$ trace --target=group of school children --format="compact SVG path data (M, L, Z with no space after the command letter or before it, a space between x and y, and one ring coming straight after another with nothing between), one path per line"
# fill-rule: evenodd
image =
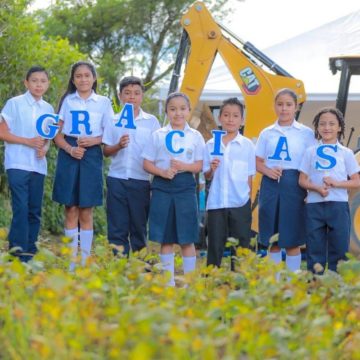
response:
M150 240L160 243L160 258L164 268L170 273L169 285L174 286L174 244L179 244L182 253L184 274L193 271L196 265L195 243L199 240L195 174L203 171L205 178L211 182L206 202L208 234L207 264L220 267L227 238L237 238L240 246L248 248L250 243L252 214L251 209L252 179L257 170L263 175L259 195L259 242L269 248L269 256L277 264L283 259L281 249L286 249L286 266L292 271L300 270L301 258L300 246L306 244L308 270L313 271L315 263L336 272L338 261L346 259L350 235L350 219L348 201L348 190L360 186L359 167L352 151L338 142L344 135L344 120L342 114L335 108L322 109L313 119L314 131L296 121L297 96L291 89L282 89L275 95L276 122L261 132L255 145L238 131L244 125L244 106L235 98L225 100L220 109L219 120L222 130L206 143L200 133L188 125L190 113L190 101L184 93L171 93L166 100L165 107L168 125L161 128L156 117L145 112L141 107L144 91L141 79L132 76L123 78L120 83L119 98L123 104L133 104L135 131L122 126L115 126L116 119L109 98L96 94L97 78L94 66L90 63L81 61L73 64L67 89L60 101L58 112L60 128L54 139L58 152L52 199L65 207L64 232L71 239L72 259L70 270L74 269L78 255L84 265L91 251L93 236L93 207L103 205L103 155L112 158L107 178L107 194L106 203L108 238L114 252L127 256L146 247L148 220ZM5 164L11 196L13 216L8 236L9 246L22 261L27 262L37 252L36 243L40 227L44 180L47 170L46 156L50 142L38 135L35 124L40 115L54 113L54 108L42 99L49 86L48 74L43 67L31 67L25 78L26 93L8 100L1 112L0 139L5 141ZM270 240L277 234L276 242Z

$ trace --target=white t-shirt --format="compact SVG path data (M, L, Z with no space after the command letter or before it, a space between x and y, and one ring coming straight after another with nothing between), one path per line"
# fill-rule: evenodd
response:
M330 147L323 148L323 151L326 157L330 156L336 159L336 165L330 169L321 169L321 167L328 167L330 164L330 160L324 159L324 156L319 156L317 153L318 148L325 145L320 142L320 143L307 149L304 155L300 166L300 170L307 175L312 183L319 186L323 185L323 178L329 176L338 181L346 181L348 177L360 171L360 167L356 160L353 152L338 142ZM312 203L328 201L348 201L348 190L341 188L330 188L328 197L322 197L317 191L308 191L307 203ZM317 162L319 166L315 166Z
M91 95L86 99L81 98L78 92L73 93L66 96L61 106L60 113L59 112L60 118L63 122L62 133L69 136L78 137L94 137L101 136L106 123L114 118L114 115L110 100L106 97L97 94L93 91ZM86 116L82 114L79 114L79 126L73 130L81 132L78 134L72 133L73 127L73 115L70 111L87 111L89 115L89 119L88 123L91 134L86 134L86 126L81 122Z
M130 129L114 126L118 121L118 115L112 121L108 121L105 127L103 137L103 143L111 146L116 145L124 134L128 134L130 139L128 146L118 151L115 155L111 157L111 162L108 175L115 178L128 179L149 180L150 176L143 168L143 160L142 153L144 149L151 141L151 136L154 131L160 128L159 122L155 116L147 113L140 109L139 115L135 119L135 123L136 129Z
M239 134L234 139L225 146L221 142L221 151L224 155L218 156L210 155L214 148L214 138L210 139L206 144L204 155L203 172L210 170L210 164L214 157L220 160L219 167L215 170L209 191L206 208L211 209L231 208L244 206L248 201L250 197L250 188L248 182L248 177L256 174L255 157L255 148L252 142L247 138Z
M25 138L32 138L39 135L36 129L36 121L41 115L48 114L54 114L54 109L50 104L43 100L36 101L28 90L26 93L8 100L2 110L1 115L8 125L10 133ZM47 162L45 157L41 158L42 159L37 158L37 152L34 148L21 144L12 144L5 142L5 169L15 169L31 171L46 175L47 173Z
M313 131L308 127L294 120L290 126L280 126L277 121L272 125L262 130L257 141L255 150L256 156L265 160L265 165L270 168L279 167L283 169L294 169L298 170L299 168L304 151L310 146L315 144L316 142Z
M154 162L156 167L163 169L169 169L171 159L175 159L190 164L203 159L203 152L205 144L204 140L200 132L192 128L186 123L183 131L185 136L183 138L176 133L173 137L172 145L175 151L177 151L182 148L185 151L178 155L172 153L167 149L165 141L167 134L173 131L170 124L159 129L152 134L152 139L148 146L146 146L142 154L143 158Z

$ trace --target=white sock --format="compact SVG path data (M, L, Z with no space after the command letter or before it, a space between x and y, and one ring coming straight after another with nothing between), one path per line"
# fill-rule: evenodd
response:
M183 256L183 268L184 274L194 271L196 267L196 256L191 256L187 257Z
M168 286L175 286L174 273L174 253L171 253L167 254L160 254L160 259L163 266L163 268L165 271L169 271L171 275L170 279L168 283Z
M82 265L85 265L87 258L90 256L93 237L93 230L84 230L80 229L80 245L82 261Z
M269 256L271 260L277 264L281 263L282 259L282 252L280 251L278 252L269 252Z
M301 260L301 254L300 254L292 256L286 255L286 265L289 270L293 272L300 270Z
M78 251L78 228L70 229L66 229L65 227L64 231L64 235L69 238L71 239L70 247L72 250L71 262L70 265L69 270L72 271L75 269L75 264L76 266L75 259L76 258Z

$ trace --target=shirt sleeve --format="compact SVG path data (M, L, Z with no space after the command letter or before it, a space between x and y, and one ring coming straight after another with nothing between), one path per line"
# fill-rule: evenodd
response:
M102 127L104 130L109 121L113 121L115 115L110 101L109 99L105 97L106 104L104 107L104 111L102 119Z
M113 119L108 119L105 124L102 140L103 143L111 146L117 144L117 143L119 139L114 136L119 133L118 132L115 126Z
M248 176L252 176L256 174L256 160L255 151L255 147L251 141L249 141L249 147L248 166Z
M157 118L154 115L153 120L152 132L153 132L159 129L160 129L160 124Z
M307 175L311 174L310 173L311 167L311 149L307 149L304 154L304 155L300 164L299 170Z
M1 114L1 118L4 119L10 130L12 126L12 124L16 115L15 103L11 100L13 99L9 99L2 110Z
M203 170L201 170L205 173L210 170L210 165L211 161L210 156L210 149L211 143L208 142L211 140L209 140L204 147L203 162Z
M149 143L144 149L141 155L141 157L152 162L156 160L157 149L156 146L158 135L157 131L156 133L155 131L153 134L152 132L151 138Z
M266 155L266 148L264 132L261 132L257 141L255 149L255 155L260 158L265 159Z
M195 149L194 160L195 161L203 160L205 143L204 139L199 131L195 134L197 135L197 140Z
M346 154L345 161L345 165L348 176L352 176L353 175L360 172L360 166L357 161L353 152L349 149L347 149Z

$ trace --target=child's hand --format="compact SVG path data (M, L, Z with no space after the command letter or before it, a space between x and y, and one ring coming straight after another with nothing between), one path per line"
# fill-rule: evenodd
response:
M74 158L80 160L82 159L85 153L86 149L82 147L72 147L70 151L70 155Z
M35 149L40 150L44 147L45 143L45 139L39 136L36 137L28 139L28 146L29 146Z
M173 159L171 159L170 164L171 168L176 170L177 171L183 171L184 169L184 163L181 161Z
M38 159L41 159L45 157L47 153L48 149L48 147L44 147L42 148L37 150L36 154Z
M171 168L169 168L165 170L163 170L163 172L162 177L168 179L172 180L177 173L177 170L170 167Z
M130 138L128 134L123 135L120 139L118 145L119 143L120 149L126 148L128 145L130 141Z
M269 168L266 175L270 178L274 180L279 180L282 175L282 168L276 167L272 168Z
M326 197L329 195L329 190L328 186L325 185L320 187L319 186L318 190L317 190L320 195L325 198Z
M328 187L337 187L338 185L338 181L337 181L329 176L327 176L323 178L323 180L324 184Z
M220 159L216 158L215 158L211 161L210 165L210 169L211 167L212 172L215 172L218 167L220 163Z
M84 148L93 146L99 144L99 138L97 137L81 137L77 139L77 143L79 147L83 147Z

